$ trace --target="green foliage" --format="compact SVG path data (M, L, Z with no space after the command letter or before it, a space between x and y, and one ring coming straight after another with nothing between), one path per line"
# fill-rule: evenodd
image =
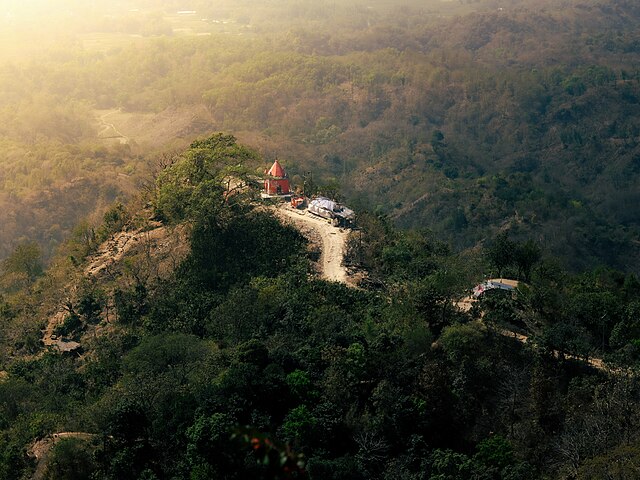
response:
M529 466L525 463L517 462L513 456L512 448L508 441L499 435L494 435L480 442L476 447L476 452L472 457L449 450L435 450L432 454L430 459L432 472L428 480L461 480L470 478L491 480L489 479L504 480L527 479L534 478Z
M28 400L29 396L34 394L33 389L29 394L25 394L25 385L19 381L11 380L0 383L2 398L7 399L3 404L3 422L10 421L11 425L2 425L2 435L0 435L0 473L8 480L19 480L25 471L29 472L32 466L25 454L25 446L35 438L43 438L60 420L56 415L31 411L27 413L23 409L18 416L18 404Z
M502 232L496 236L491 245L486 249L486 253L489 263L496 269L497 277L503 278L510 275L515 275L520 279L526 281L530 281L533 268L539 263L542 257L542 251L539 245L530 239L524 242L518 242L510 240L508 232Z
M583 478L586 480L592 480L608 478L624 480L633 478L636 474L636 467L639 453L637 444L621 446L614 450L597 456L584 462L578 471L579 478Z
M12 289L23 287L32 283L43 273L42 254L40 247L35 242L27 242L16 246L11 255L2 261L1 265L2 277L2 287Z
M62 451L55 475L65 475L72 464L98 478L303 478L307 475L334 478L528 479L555 475L556 466L544 458L560 458L575 429L595 443L594 431L607 431L600 452L637 440L637 415L625 415L625 408L635 410L636 383L633 376L610 383L561 359L562 355L581 353L580 338L589 350L600 344L601 329L614 340L605 349L633 346L637 282L631 277L604 269L574 277L545 260L532 268L530 288L516 294L482 300L488 324L516 323L522 328L536 328L535 347L525 347L479 321L473 321L454 307L452 300L466 294L471 268L481 261L453 258L448 249L424 232L399 232L381 219L367 219L363 252L382 282L370 288L354 289L309 277L299 236L266 214L242 205L223 204L213 220L192 209L191 254L171 277L138 288L138 283L115 292L119 322L92 340L82 339L88 355L78 358L47 354L41 358L11 363L8 380L0 381L1 417L2 472L27 470L20 450L37 436L69 427L97 433L96 447ZM76 308L79 324L98 314L101 284L84 287ZM583 459L595 456L586 446L579 446ZM20 419L25 423L22 435L16 435ZM601 324L599 311L607 312L607 322Z
M90 480L95 469L95 462L92 456L92 450L85 440L74 438L63 438L53 447L47 462L47 466L43 478L50 480Z
M462 361L471 359L477 355L481 349L482 342L484 334L482 324L474 322L466 324L449 326L444 329L438 341L442 346L448 357L453 361L457 363Z
M68 243L69 255L74 265L78 264L98 246L98 238L94 228L86 221L79 221L72 230Z
M498 13L487 3L451 2L383 10L375 0L371 9L283 2L261 18L267 6L199 3L211 18L236 17L234 28L251 24L251 35L214 35L210 38L154 39L93 54L90 46L43 55L40 62L11 64L0 81L2 106L0 188L1 255L7 256L19 237L39 239L47 257L81 217L89 216L97 205L110 205L100 228L81 222L63 251L77 267L102 239L126 226L132 215L115 200L141 176L143 145L96 146L90 104L117 109L134 125L141 114L165 113L181 129L180 114L189 113L181 138L216 128L242 132L263 150L292 158L291 175L314 171L316 183L376 212L359 214L360 232L352 237L350 261L365 266L370 274L359 290L311 279L300 234L246 202L253 194L242 186L262 162L230 135L218 134L199 141L163 169L152 189L156 215L168 223L189 222L191 255L172 275L162 280L113 287L119 321L83 340L87 353L79 358L40 353L39 311L50 309L53 302L40 296L47 282L38 280L29 294L11 293L0 307L3 374L0 379L0 477L14 479L31 474L23 450L35 439L64 428L97 432L102 444L89 457L83 447L62 449L55 476L68 475L69 466L93 469L95 479L304 477L305 461L313 478L520 478L627 474L638 438L636 374L617 376L638 365L638 281L634 276L599 270L575 277L541 255L537 241L564 257L572 268L603 262L638 267L632 246L638 223L636 206L638 73L629 69L637 53L634 2L535 4L536 16L517 5ZM452 256L453 250L481 244L487 238L487 258L500 274L514 274L532 284L514 297L487 299L482 306L488 325L515 324L531 336L526 347L460 312L454 305L484 268L480 255ZM85 322L96 322L107 300L99 288L83 290L67 333L78 332ZM615 358L621 370L611 372L612 382L567 356L594 354ZM35 283L40 273L21 263L12 289ZM477 8L484 13L439 18L431 9L465 13ZM303 28L291 29L282 12L295 13ZM429 227L431 231L396 231L394 224ZM68 278L61 273L44 280L66 286ZM160 19L144 33L169 31ZM141 23L122 31L144 32ZM228 438L235 429L240 446Z
M208 217L195 225L192 236L192 252L187 264L190 268L189 275L208 285L218 289L225 289L238 282L245 281L254 276L272 277L287 269L294 264L304 240L300 234L292 228L282 228L277 219L267 213L255 211L242 216L235 216L228 223L215 225L221 218Z
M435 273L442 257L449 253L449 246L437 239L431 232L426 230L412 231L402 231L394 230L387 218L370 214L366 212L358 216L358 223L363 232L363 236L353 236L347 256L359 261L369 270L371 276L375 278L384 276L387 281L395 281L417 279Z
M127 290L116 289L114 292L114 302L119 322L126 324L130 324L143 317L148 311L147 290L143 284L136 284L133 289Z
M516 245L514 256L514 262L518 269L518 277L523 279L525 281L530 281L532 268L541 260L541 248L536 243L531 240L527 240L526 242Z
M490 262L497 270L498 277L502 277L503 270L514 262L515 252L515 245L508 237L508 233L504 232L497 236L487 253Z
M604 262L620 268L635 261L633 242L638 226L633 178L637 175L638 72L629 67L637 57L636 8L629 1L619 5L609 0L585 7L578 3L534 5L540 16L530 16L528 0L497 13L485 0L470 2L409 2L405 9L377 0L371 9L302 5L298 2L262 5L197 2L198 18L160 14L178 8L171 2L108 14L101 6L94 12L74 1L64 22L67 36L79 30L76 45L57 42L52 21L25 31L8 24L8 37L29 40L11 42L11 47L45 44L33 38L47 38L47 48L30 56L17 54L0 80L2 160L0 170L0 224L0 257L7 256L20 238L34 239L48 258L80 219L103 212L99 205L112 205L131 191L134 184L147 179L146 161L157 152L215 129L243 133L264 151L293 159L293 176L314 170L316 184L336 186L349 201L382 206L402 226L427 226L458 248L468 248L512 226L518 238L534 238L569 261L573 269ZM155 205L168 220L185 217L190 187L166 177ZM126 144L105 137L118 128L130 136ZM300 28L290 29L292 14ZM144 115L158 115L150 122Z
M295 370L287 375L285 380L294 398L297 398L302 401L309 401L316 397L316 392L313 391L313 385L307 373L301 370Z
M122 230L130 219L130 215L125 206L121 202L117 202L104 213L103 218L103 222L98 232L97 236L99 241L103 241L107 239L109 235L119 232Z
M170 335L161 335L145 337L140 345L133 349L125 358L123 364L125 370L133 375L141 377L152 376L164 371L169 368L185 382L185 377L189 372L190 365L199 362L208 351L207 345L194 336L182 334L174 334Z
M226 188L224 181L230 176L237 182L243 182L248 162L257 160L256 154L245 147L237 144L233 136L220 133L203 140L195 141L179 161L161 173L158 178L155 203L156 213L159 217L171 222L219 215L227 202L234 198L225 196Z
M288 444L283 444L273 439L268 435L251 428L238 428L233 437L242 440L246 445L250 445L253 451L253 454L261 468L261 478L287 479L294 478L307 478L305 467L305 459L304 455L293 451Z
M101 313L106 302L105 293L96 288L91 288L87 287L80 295L77 306L77 311L79 315L81 315L85 322L89 324L94 324L99 322Z
M75 339L79 339L79 335L85 327L82 321L80 316L73 311L64 317L63 323L57 326L54 331L56 335L63 336L67 336L71 337Z
M240 466L237 459L238 447L235 443L231 442L232 434L236 424L234 420L227 414L217 413L207 417L203 416L197 417L193 425L187 429L186 436L188 441L187 448L187 457L191 470L191 479L202 479L223 476L229 478L237 478L237 470Z
M127 445L131 445L141 439L145 440L148 436L149 420L145 411L141 405L130 399L124 398L117 402L113 411L109 412L110 417L105 432L112 436L115 442Z
M285 417L281 427L283 438L290 442L294 442L295 440L304 441L308 435L315 422L310 410L307 406L303 404L292 409Z
M470 478L472 471L471 461L466 455L453 452L449 450L435 450L432 454L431 461L433 472L429 480L460 480Z
M130 332L124 332L115 330L108 336L96 338L92 345L92 358L84 364L83 377L86 384L86 393L88 397L94 398L104 393L105 389L111 387L122 375L122 358L126 352L137 345L139 341L136 335Z
M474 456L474 460L488 466L494 467L500 470L502 470L514 462L512 447L506 439L499 435L494 435L480 442L476 447L477 452Z

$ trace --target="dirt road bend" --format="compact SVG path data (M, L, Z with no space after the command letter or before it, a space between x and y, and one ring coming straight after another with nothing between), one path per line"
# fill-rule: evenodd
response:
M36 470L30 480L41 480L45 476L47 464L53 446L61 440L68 438L74 438L86 441L89 441L96 437L96 435L83 432L58 432L36 441L31 445L27 452L28 456L35 459L36 463Z
M290 221L312 242L317 244L321 251L320 263L322 279L349 284L347 271L343 264L343 259L349 232L333 226L327 220L309 213L305 210L296 210L285 205L276 209L277 216L286 221Z
M130 139L117 129L115 125L106 121L107 117L120 112L120 109L116 109L114 110L100 111L98 118L100 125L100 130L98 134L98 138L103 139L115 139L121 144L126 144L130 142Z

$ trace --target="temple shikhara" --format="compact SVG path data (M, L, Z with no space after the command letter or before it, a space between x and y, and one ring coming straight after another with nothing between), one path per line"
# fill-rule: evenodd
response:
M262 194L262 198L286 198L291 197L292 193L290 190L290 185L288 175L277 159L276 159L269 170L265 170L264 187Z

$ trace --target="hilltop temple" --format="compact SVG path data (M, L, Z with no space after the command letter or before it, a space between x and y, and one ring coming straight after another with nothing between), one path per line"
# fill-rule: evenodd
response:
M277 159L276 159L271 167L267 172L265 169L264 187L262 195L262 198L286 198L291 196L290 185L288 175Z

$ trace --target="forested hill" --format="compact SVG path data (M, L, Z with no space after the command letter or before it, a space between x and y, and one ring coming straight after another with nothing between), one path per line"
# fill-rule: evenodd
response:
M602 268L576 276L563 271L556 260L535 254L527 265L518 261L517 274L528 281L514 292L488 291L467 311L459 303L488 260L503 271L513 268L506 256L508 239L486 251L457 255L429 232L398 230L385 217L359 213L360 230L351 236L349 261L357 261L370 280L355 288L317 278L304 237L290 225L282 224L263 203L252 201L258 191L239 187L230 196L228 177L245 178L262 159L231 136L218 134L194 142L161 172L151 188L150 205L142 212L121 205L108 211L98 231L106 243L71 238L46 272L29 270L23 261L12 265L23 274L23 285L0 291L0 477L4 480L207 480L211 479L462 480L590 480L635 478L640 457L640 283L636 276ZM536 250L528 243L511 245L515 251ZM62 353L55 345L74 346Z
M249 2L222 2L214 8L206 2L193 2L198 16L179 16L177 2L119 2L98 15L78 5L51 12L77 22L62 33L55 29L42 49L23 59L10 58L0 74L0 108L4 120L0 126L0 196L1 208L0 256L7 256L18 243L36 239L49 256L78 220L131 192L133 183L148 183L148 173L164 151L184 146L195 136L222 130L232 132L269 158L281 157L297 183L309 171L326 192L340 192L350 204L386 214L402 227L426 227L459 250L485 244L504 230L517 240L535 239L574 270L601 264L640 271L638 202L640 85L638 81L640 14L634 1L596 0L485 2L409 2L402 6L382 1L360 6L349 3L293 1L259 6ZM43 214L42 191L56 215ZM67 200L73 191L81 198L80 209ZM47 36L36 28L15 35Z
M425 94L412 104L418 128L433 127L431 138L417 141L410 136L403 152L401 146L382 158L397 160L377 162L365 182L374 182L381 189L388 188L394 215L405 226L428 225L437 231L452 232L457 244L464 247L483 240L495 228L538 239L575 266L598 262L637 266L638 218L633 207L638 201L638 103L637 44L638 6L632 3L562 2L541 8L507 10L458 18L426 34L420 41L423 52L439 51L447 68L439 82L416 82ZM379 180L386 173L386 182Z
M640 7L632 0L470 0L461 2L372 0L364 4L318 0L242 1L120 0L106 3L77 0L7 0L0 11L0 446L0 478L61 480L270 479L560 480L635 479L640 461L640 261L638 249L640 189ZM230 194L231 178L252 182L278 156L295 184L346 200L358 213L358 229L348 241L345 261L365 279L355 288L319 279L305 237L273 216L241 180ZM516 292L490 291L472 305L468 289L493 272L520 280Z

